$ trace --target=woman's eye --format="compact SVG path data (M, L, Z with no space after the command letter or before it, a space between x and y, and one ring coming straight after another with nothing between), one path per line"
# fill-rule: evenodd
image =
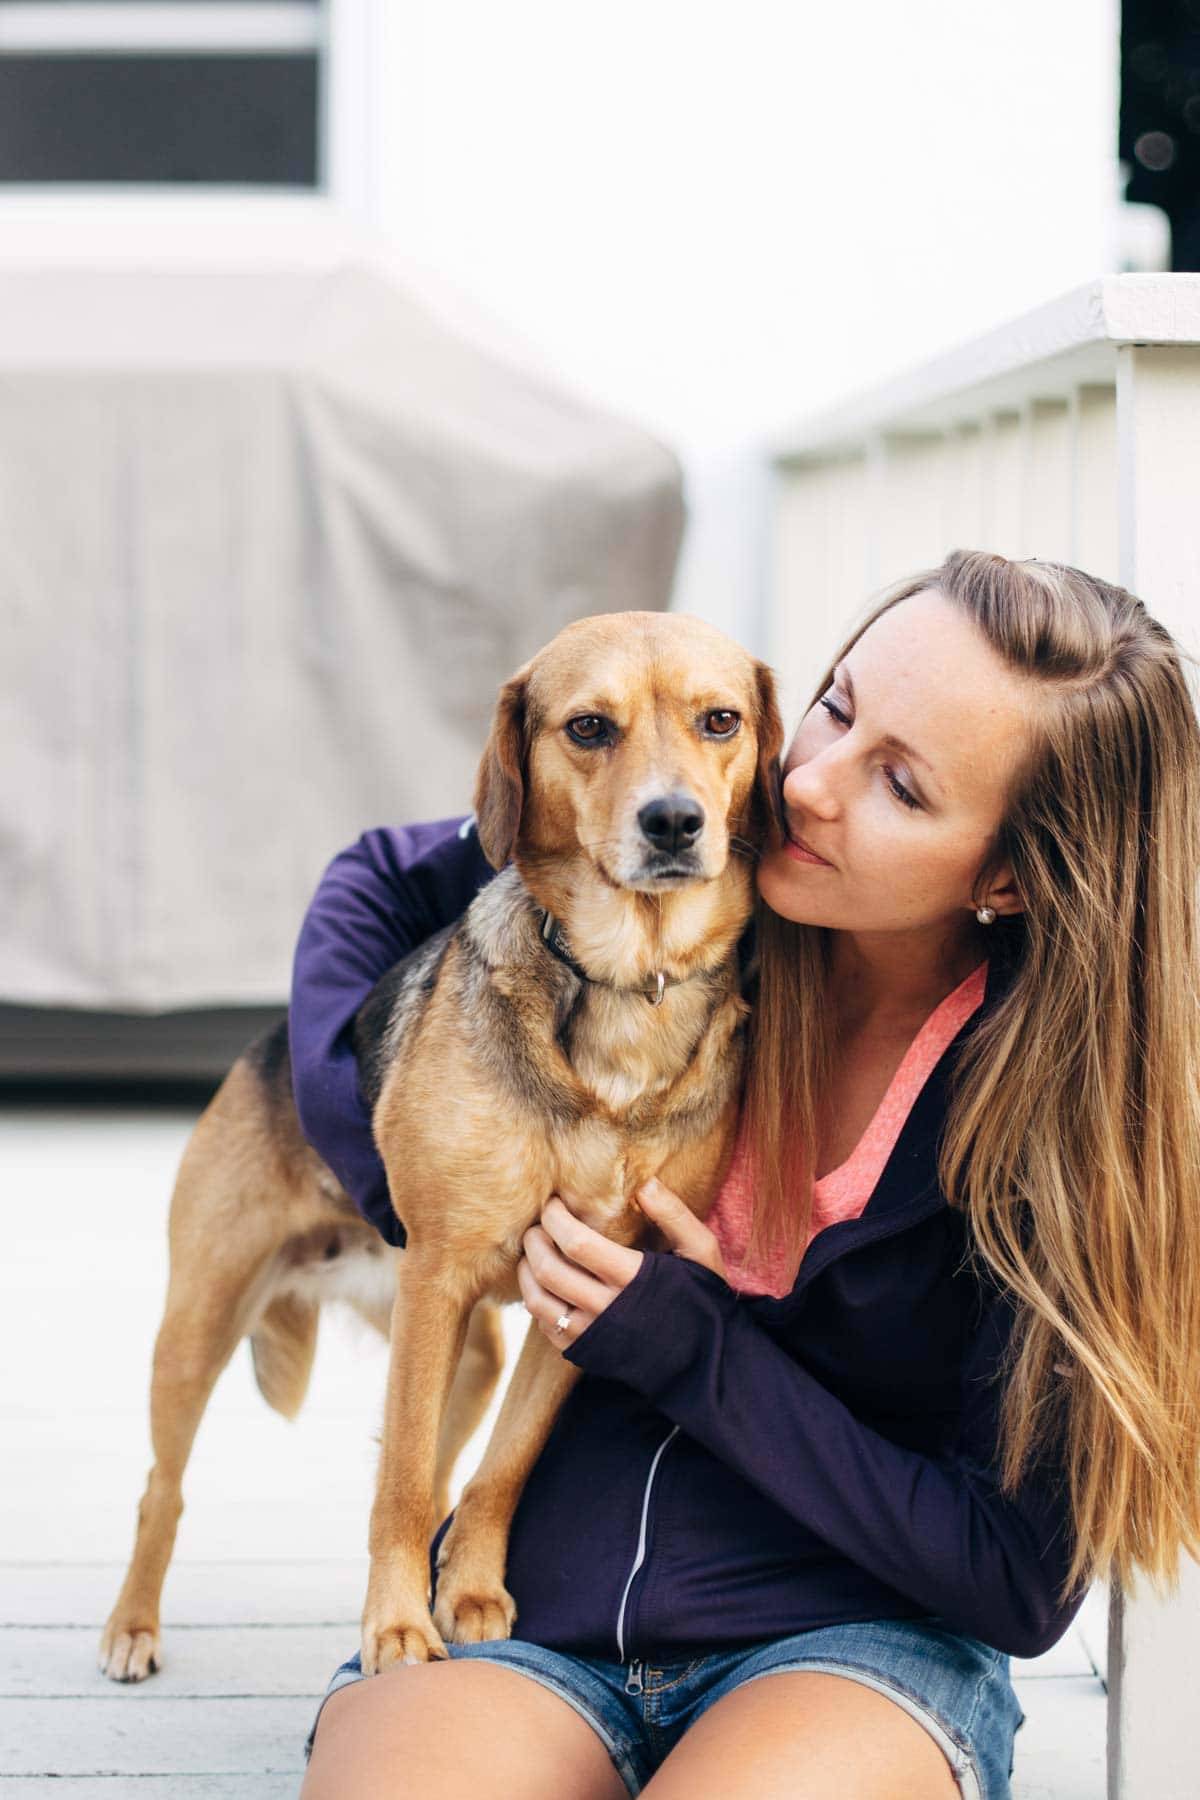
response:
M715 737L727 738L735 734L740 726L741 716L732 710L715 709L705 715L704 729L706 734Z
M581 715L569 721L566 726L567 733L577 744L594 745L608 740L608 725L606 720L596 715Z
M919 808L919 802L898 782L890 768L885 767L884 773L889 787L896 797L907 806L914 809Z
M907 791L896 778L892 770L885 765L883 772L889 789L900 802L911 809L919 809L921 803ZM847 725L851 723L849 717L844 713L827 697L822 697L818 703L840 724Z

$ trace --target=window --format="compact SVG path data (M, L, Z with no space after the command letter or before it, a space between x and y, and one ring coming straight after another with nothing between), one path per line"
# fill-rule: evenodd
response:
M322 184L319 147L320 94L325 58L325 6L318 0L256 5L249 0L124 0L47 0L39 5L0 0L0 183L190 184L317 188Z

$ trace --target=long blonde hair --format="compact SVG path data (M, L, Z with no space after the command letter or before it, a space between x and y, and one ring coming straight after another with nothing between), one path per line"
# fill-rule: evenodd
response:
M1076 1547L1063 1592L1111 1572L1131 1591L1137 1569L1162 1593L1178 1585L1180 1551L1200 1555L1200 970L1196 921L1200 864L1200 731L1183 673L1184 654L1134 595L1069 567L961 551L887 595L844 643L813 698L827 691L835 665L885 610L932 588L967 612L1005 663L1040 684L1031 751L1019 771L979 886L1002 860L1009 862L1026 911L988 927L1006 975L999 997L968 1036L953 1072L938 1169L943 1194L968 1217L972 1251L1017 1300L1001 1417L1001 1490L1009 1494L1052 1437L1068 1471ZM760 992L751 1027L745 1122L758 1179L752 1252L801 1254L809 1221L811 1183L834 1053L827 989L831 932L789 922L759 905Z

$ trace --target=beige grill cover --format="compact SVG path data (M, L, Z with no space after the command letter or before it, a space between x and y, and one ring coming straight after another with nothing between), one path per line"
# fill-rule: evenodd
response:
M362 244L311 207L273 256L270 235L222 254L219 242L167 252L131 208L76 256L0 219L0 606L4 644L0 742L1 1002L143 1011L284 1001L301 914L328 859L367 826L465 812L497 684L566 621L597 611L667 606L683 520L679 463L660 443L447 325Z

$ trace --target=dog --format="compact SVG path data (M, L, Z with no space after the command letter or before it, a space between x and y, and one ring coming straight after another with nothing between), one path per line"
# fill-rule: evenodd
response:
M439 1553L436 1615L429 1614L429 1528L447 1513L452 1462L484 1414L503 1362L497 1306L515 1299L522 1236L555 1191L588 1223L625 1244L642 1241L646 1225L630 1198L654 1174L705 1215L733 1149L746 1015L737 951L752 909L754 855L779 832L778 765L783 735L770 670L714 628L682 615L625 612L570 624L502 687L474 793L479 842L497 874L457 922L423 944L379 982L354 1022L355 1054L406 1249L390 1253L301 1135L291 1098L285 1028L259 1041L234 1066L188 1143L171 1206L169 1297L155 1352L150 1409L155 1461L141 1507L133 1561L101 1643L101 1668L115 1679L140 1680L160 1662L159 1598L180 1511L183 1468L211 1386L241 1337L248 1334L263 1395L290 1417L305 1393L321 1299L339 1290L391 1339L362 1631L363 1672L444 1655L446 1643L508 1636L516 1613L503 1582L509 1524L525 1479L578 1372L531 1326L480 1469L465 1490Z

